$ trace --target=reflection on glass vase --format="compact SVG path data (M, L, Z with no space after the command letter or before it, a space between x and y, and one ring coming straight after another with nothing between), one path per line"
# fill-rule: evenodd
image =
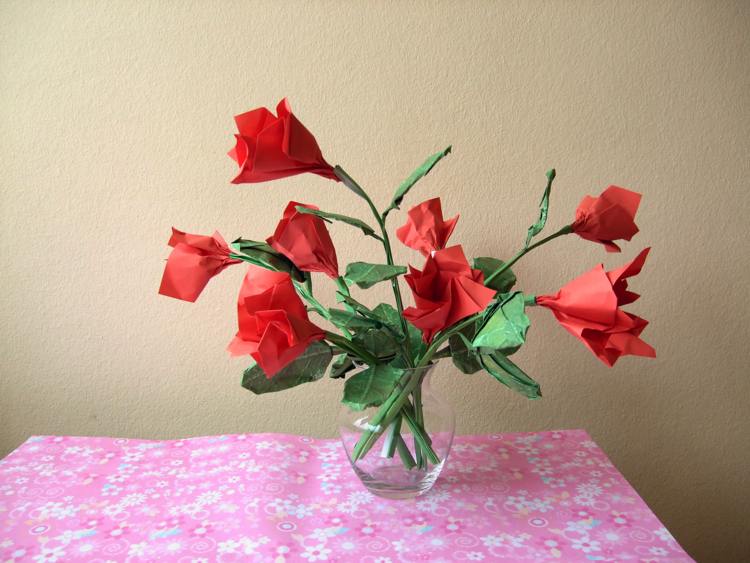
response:
M349 459L356 474L369 491L376 495L391 499L409 499L425 493L434 485L447 459L455 432L455 415L450 405L433 391L430 382L434 364L425 367L406 370L397 388L381 406L357 411L344 406L339 417L340 435Z

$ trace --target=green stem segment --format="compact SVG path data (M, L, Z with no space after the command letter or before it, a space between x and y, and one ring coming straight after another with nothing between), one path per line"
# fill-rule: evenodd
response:
M507 270L521 258L532 250L558 237L572 233L573 231L572 225L567 225L558 231L540 240L539 241L524 248L514 255L511 260L504 264L490 275L484 280L485 285L487 285L495 278Z
M377 222L381 232L383 245L388 265L394 265L391 245L384 218L378 211L372 200L367 194L348 173L339 166L336 166L334 171L341 181L356 188L356 192L366 201L371 211ZM397 276L391 280L391 283L404 337L403 345L405 353L405 358L409 366L413 365L411 355L406 320L403 316L403 301Z

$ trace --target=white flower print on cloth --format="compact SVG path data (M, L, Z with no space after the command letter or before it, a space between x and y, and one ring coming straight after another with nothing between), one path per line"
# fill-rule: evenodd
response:
M204 561L386 563L470 561L583 561L687 562L692 561L584 431L566 431L457 437L449 462L434 488L424 496L409 501L389 501L371 495L354 476L339 441L275 434L218 436L166 441L71 437L32 437L0 463L0 561L200 562Z

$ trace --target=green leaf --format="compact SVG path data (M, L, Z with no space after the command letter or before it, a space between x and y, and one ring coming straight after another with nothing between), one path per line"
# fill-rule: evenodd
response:
M347 379L344 389L343 403L353 410L360 411L368 407L379 406L387 399L403 375L405 371L386 364L379 364L375 366L371 366Z
M334 171L335 175L339 178L346 187L359 196L366 200L370 199L364 191L348 174L344 169L337 165L334 167Z
M373 355L378 358L389 358L396 355L400 351L399 344L392 333L383 329L371 329L356 333L353 337L352 341L364 348Z
M401 317L396 309L388 303L381 303L373 309L372 313L385 324L388 329L399 338L403 342L404 336L401 321ZM421 331L412 324L408 320L404 319L407 327L410 348L412 355L416 357L424 352L426 347L423 341Z
M305 274L298 269L290 260L266 243L245 239L239 238L231 243L232 248L239 253L238 257L246 261L269 270L287 272L294 279L301 282L306 279Z
M256 394L261 394L285 390L302 384L318 380L323 376L332 357L332 349L324 342L318 341L310 344L303 354L274 375L271 379L268 379L262 369L256 364L246 369L243 375L242 386Z
M397 189L388 208L383 213L384 218L392 209L398 209L406 195L416 182L429 173L432 169L440 160L451 152L451 145L440 152L436 153L431 156L406 179Z
M374 229L367 224L362 220L343 215L312 209L299 205L294 207L300 213L313 215L329 221L339 221L361 229L365 235L380 239L380 237L376 235Z
M548 181L539 206L539 218L534 224L529 227L525 246L528 247L532 238L543 230L547 220L550 194L552 183L556 175L556 171L552 169L546 173Z
M355 331L382 327L382 323L374 319L368 318L351 311L331 308L329 311L331 318L331 322L339 328Z
M367 318L377 321L379 320L374 312L358 301L350 296L345 294L340 291L336 291L336 298L338 302L346 304L354 311Z
M345 354L341 354L336 356L330 366L329 377L335 379L340 378L344 378L348 372L358 367L349 355Z
M355 262L347 265L346 272L344 276L348 284L354 284L363 289L367 289L380 282L392 279L407 272L406 267L386 264L374 264L363 262Z
M542 396L539 384L522 371L521 369L503 354L498 352L490 354L483 354L479 357L483 367L496 379L511 389L521 394L530 399L536 399Z
M488 310L476 336L472 343L475 348L491 349L500 351L507 355L512 354L520 348L525 341L530 322L525 312L524 294L520 292L503 295L502 300L493 305Z
M476 331L476 324L465 328L459 333L452 334L449 338L449 346L453 363L462 373L471 374L478 372L482 369L479 359L478 353L470 346L471 342L475 335Z
M516 284L516 277L512 270L509 268L494 278L487 286L498 291L500 293L506 293ZM478 257L473 259L473 268L481 270L484 275L484 279L488 279L490 275L502 267L505 263L501 260L490 257Z

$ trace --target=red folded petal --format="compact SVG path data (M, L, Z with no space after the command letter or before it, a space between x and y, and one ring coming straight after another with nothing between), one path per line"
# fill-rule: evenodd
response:
M241 287L238 299L238 333L228 346L229 352L233 355L251 355L269 379L304 352L311 342L323 339L325 335L324 331L309 321L306 308L296 292L290 276L283 272L275 272L254 266L250 266Z
M441 204L439 197L421 203L409 210L406 224L396 230L397 236L402 243L421 252L425 257L433 251L443 249L455 228L459 215L447 221L443 219Z
M339 181L332 168L323 158L315 138L291 112L291 108L287 100L283 99L277 105L277 117L265 108L260 108L235 116L235 120L239 133L235 147L227 153L240 167L239 174L231 181L236 184L263 182L308 172Z
M159 289L160 294L191 302L196 300L211 278L217 275L227 267L241 261L229 258L229 246L217 231L213 236L198 235L186 233L173 228L171 237L168 243L173 249L167 261Z
M330 277L334 279L338 276L338 266L335 248L329 234L324 221L316 216L297 212L296 206L302 206L314 209L318 207L291 201L287 206L282 219L279 223L273 235L267 239L268 244L291 260L302 271L326 273Z
M407 308L403 315L422 331L424 340L429 343L436 333L449 327L466 317L482 311L489 304L496 292L482 284L483 276L480 271L471 269L461 247L456 246L436 251L427 258L423 272L411 266L410 271L405 278L413 293L416 306Z
M627 291L627 278L639 274L649 250L645 249L633 261L618 269L608 272L600 265L564 286L556 295L538 296L535 301L538 305L551 309L561 326L580 340L606 365L611 366L623 355L635 355L649 357L656 357L654 349L638 337L649 322L641 318L621 310L619 306L633 301L638 295Z
M575 220L572 226L574 231L582 238L603 244L608 252L620 252L619 247L612 241L621 239L630 240L639 230L634 220L642 195L616 186L610 186L597 198L589 196L584 197L578 207Z

